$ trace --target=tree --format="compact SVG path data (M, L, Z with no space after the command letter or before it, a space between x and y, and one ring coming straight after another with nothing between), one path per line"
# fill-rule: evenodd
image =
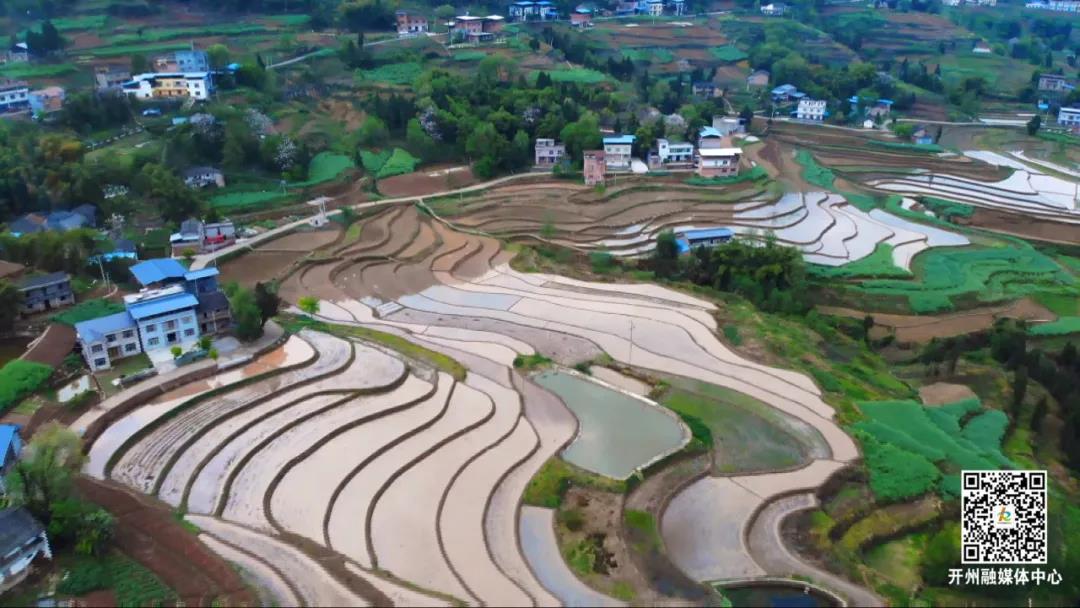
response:
M18 315L21 301L21 294L13 284L6 280L0 279L0 333L5 333L12 330L16 319Z
M948 522L929 541L923 555L921 567L924 581L931 586L945 586L948 582L949 569L956 566L960 558L960 532L955 522Z
M236 331L237 337L244 341L250 341L258 338L263 334L262 316L254 295L250 289L238 286L229 297L229 301L233 319L236 325Z
M1041 115L1036 114L1028 121L1026 125L1027 133L1032 136L1036 135L1041 127Z
M666 277L671 275L675 270L679 255L679 247L676 235L672 230L666 230L657 235L656 248L654 253L657 273L662 276Z
M46 526L52 519L52 504L71 497L72 481L84 462L81 439L76 433L57 423L53 422L45 425L36 433L26 447L22 455L6 478L7 495L12 504L25 507Z
M583 151L600 147L602 140L599 129L599 123L595 114L585 113L580 119L565 126L560 133L560 139L564 142L568 155L574 159L581 159Z
M50 540L55 544L73 544L76 552L85 555L99 555L113 535L116 520L110 514L101 508L74 498L68 498L51 504L51 519L47 529Z
M225 68L230 62L230 52L227 46L219 43L211 45L207 50L207 54L212 68L217 69Z
M1041 434L1042 430L1043 422L1047 413L1048 407L1047 397L1044 394L1037 403L1032 415L1030 426L1033 431L1037 434Z
M298 299L297 306L304 312L313 315L319 313L319 299L313 296L303 296Z
M148 59L143 54L134 54L130 56L130 69L132 74L136 74L145 73L150 71L150 65Z
M871 331L875 324L875 318L871 315L864 316L862 324L864 341L868 347L870 344L870 337Z
M273 284L269 284L257 281L254 292L255 300L260 312L261 323L264 327L266 321L277 315L280 306L281 300L276 291Z
M1018 421L1020 413L1027 390L1028 382L1028 370L1026 366L1020 365L1014 372L1012 387L1012 415L1014 424Z
M389 131L386 125L381 119L376 116L368 116L359 129L358 140L361 145L372 147L382 145L389 137Z

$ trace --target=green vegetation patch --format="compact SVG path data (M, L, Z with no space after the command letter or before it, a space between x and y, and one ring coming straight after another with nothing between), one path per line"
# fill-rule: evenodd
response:
M396 85L410 85L418 78L423 71L422 66L415 62L402 62L385 64L371 70L357 69L354 75L354 79L358 84L373 83L378 83Z
M103 558L81 558L67 569L64 577L57 586L57 593L69 596L80 596L97 590L112 589L115 593L117 605L126 607L163 606L174 604L177 599L174 592L162 583L153 573L134 561L118 553L113 553Z
M632 61L647 61L655 63L671 63L675 58L672 52L665 48L624 48L621 52L624 57L628 58Z
M54 370L51 366L35 362L18 359L14 359L5 364L0 370L0 412L6 411L17 403L23 398L37 390L49 377Z
M126 56L136 54L153 55L151 54L165 53L173 51L190 49L190 44L182 42L169 42L164 43L112 45L104 46L98 48L81 51L93 56L100 57L105 57Z
M558 508L561 504L566 492L572 485L576 485L616 493L624 493L627 488L626 482L611 479L585 471L554 456L546 462L530 481L521 499L525 504L550 508Z
M714 47L709 49L710 54L719 61L730 62L737 62L745 59L749 56L744 52L736 47L731 45L724 45L726 46Z
M51 317L52 321L73 327L76 323L125 311L123 304L102 299L93 299L84 301Z
M768 174L762 166L758 165L747 171L742 172L737 175L731 176L704 177L696 176L684 180L685 184L693 186L701 186L705 187L714 186L724 186L767 178Z
M976 207L965 204L932 197L920 197L920 202L925 208L935 213L936 216L950 222L953 218L970 218L974 213Z
M58 77L70 73L74 72L78 69L71 63L52 64L33 64L25 62L16 62L0 66L0 76L11 79L25 79Z
M936 485L942 494L952 495L957 472L963 469L995 469L1014 466L1001 452L1001 445L1008 422L1007 416L999 410L985 410L976 398L938 407L926 407L914 401L878 401L858 404L866 419L852 425L855 435L862 445L870 475L870 485L876 496L884 501L901 500L923 494ZM964 425L960 423L970 417Z
M453 53L452 58L453 61L462 62L471 62L484 60L483 59L488 55L481 51L461 51Z
M419 159L415 158L405 150L400 148L395 148L392 153L381 166L376 173L376 178L381 179L413 172L419 163Z
M376 343L396 351L409 358L427 363L440 370L449 374L459 381L464 381L466 374L466 369L462 364L450 357L415 344L403 337L367 328L329 323L307 317L286 315L279 318L279 322L286 330L294 333L304 329L320 331L348 339L358 339Z
M279 25L290 27L296 27L306 25L310 22L311 18L310 15L302 14L285 14L281 15L270 15L263 18L267 20Z
M157 28L148 28L139 33L125 33L105 37L106 43L119 45L158 42L180 38L190 38L210 36L230 36L266 32L267 28L261 25L246 23L226 23L224 24L206 25L193 27Z
M535 353L528 355L516 355L513 361L513 366L518 369L525 370L531 370L550 365L553 360L539 353Z
M307 180L301 183L305 186L317 184L329 181L337 177L345 171L355 166L353 160L345 155L324 151L319 153L310 161ZM300 184L290 184L290 186L300 186Z
M238 208L252 206L256 205L284 197L286 195L279 191L237 191L213 195L209 200L210 206L214 208L223 209Z
M835 180L835 176L831 169L819 165L810 152L806 150L799 150L796 155L796 161L804 166L802 177L808 182L814 185L831 191Z
M610 81L611 79L608 75L592 69L584 68L572 68L547 72L554 82L571 82L579 84L597 84ZM533 72L531 77L534 82L539 72Z
M885 141L870 139L869 143L874 146L894 149L928 153L929 154L934 154L946 151L942 146L935 144L917 144L913 143Z
M823 279L836 278L907 278L911 276L910 272L895 265L893 259L893 246L885 243L879 243L873 252L868 256L859 260L835 267L811 264L807 267L810 276Z
M1032 335L1041 336L1057 336L1080 333L1080 316L1064 316L1054 321L1033 326L1029 331Z

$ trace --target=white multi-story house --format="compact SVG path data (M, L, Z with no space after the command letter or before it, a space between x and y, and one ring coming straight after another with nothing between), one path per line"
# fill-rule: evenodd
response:
M534 149L535 155L535 165L541 167L550 167L559 163L565 157L565 146L553 139L537 138Z
M694 154L694 144L686 142L671 142L666 139L657 139L657 155L661 164L687 164L693 162Z
M760 11L763 15L770 16L784 16L788 10L788 6L783 3L776 2L761 6Z
M820 121L824 120L827 103L825 100L817 100L805 98L800 100L796 112L796 116L799 120Z
M648 14L655 17L658 16L662 16L664 9L664 5L663 0L648 0L647 6Z
M1080 12L1080 1L1074 0L1051 0L1044 2L1028 2L1024 7L1030 8L1055 11L1060 12Z
M739 168L739 164L742 152L740 148L731 147L727 148L699 148L698 153L698 161L697 174L703 177L720 177L737 175Z
M160 289L147 290L124 297L127 312L137 325L143 350L148 351L196 341L200 334L196 319L198 299L178 284Z
M738 117L714 116L712 120L712 127L724 137L745 132L745 128L740 118Z
M176 73L155 73L136 74L131 81L122 84L122 90L127 94L143 100L154 99L189 98L200 100L207 100L213 91L213 81L210 73L206 72Z
M15 110L24 110L29 107L29 98L30 90L27 82L17 81L7 81L5 82L0 82L0 112L5 112Z
M607 169L618 170L624 170L630 168L632 157L632 146L636 139L635 135L617 135L603 138L605 164Z
M26 578L32 564L39 556L52 560L52 554L45 528L23 507L14 507L0 511L0 593L6 592Z
M1071 108L1061 107L1057 117L1057 125L1073 130L1080 130L1080 108Z
M83 356L92 371L109 369L115 360L135 355L143 351L136 325L129 314L125 311L110 315L77 323L75 329L82 351Z

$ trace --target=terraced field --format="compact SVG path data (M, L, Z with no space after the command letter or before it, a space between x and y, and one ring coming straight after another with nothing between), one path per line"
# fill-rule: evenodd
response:
M557 551L523 552L522 535L540 533L518 521L520 498L533 474L571 442L578 424L563 403L514 368L515 357L540 353L568 366L606 353L625 365L694 378L742 392L816 430L826 446L800 470L738 478L762 502L775 493L811 488L859 456L853 441L833 422L833 412L809 377L741 359L717 339L711 303L650 284L593 284L551 275L525 275L508 268L508 257L493 238L457 231L409 206L385 210L365 221L358 240L331 246L330 254L306 261L282 283L281 295L292 303L304 294L319 297L318 323L291 336L292 359L262 374L218 374L204 390L180 391L160 402L139 408L109 426L92 446L89 473L154 495L183 511L209 545L243 569L282 604L431 604L546 605L575 602L584 592ZM754 504L714 520L730 497L688 489L663 518L664 536L704 524L738 537L752 524ZM454 358L469 370L460 378L429 363L433 359L350 338L349 327L399 336L413 345ZM743 547L733 546L716 558L755 563ZM686 563L687 573L711 579L716 571ZM688 555L699 555L704 548L676 543ZM688 500L700 506L702 513L676 508Z

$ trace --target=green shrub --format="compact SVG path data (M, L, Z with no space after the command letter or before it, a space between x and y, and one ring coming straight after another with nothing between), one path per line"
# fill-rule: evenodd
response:
M735 346L741 345L742 341L741 335L737 326L733 325L725 325L723 328L723 333L728 341Z
M76 323L125 311L123 304L101 299L93 299L84 301L53 316L50 320L73 327Z
M569 530L573 532L580 531L584 525L584 516L579 510L575 509L558 510L557 517L557 521L563 525Z
M54 370L51 366L35 362L19 359L15 359L4 365L0 370L0 413L5 411L16 404L24 397L32 393L39 388L41 384L47 380Z
M377 174L391 156L392 150L370 151L362 150L360 153L362 167L369 173L373 175Z
M681 412L677 412L680 417L686 424L690 430L693 439L698 442L705 448L712 448L714 444L712 432L708 425L699 418Z
M796 155L796 161L804 166L803 178L808 182L814 185L827 190L832 190L835 178L834 173L829 169L818 164L810 152L803 150L799 150Z
M589 254L589 259L593 272L600 274L608 272L615 266L615 261L614 257L611 253L599 251L595 251L590 253Z
M870 473L870 487L877 498L884 501L897 501L912 498L924 494L933 488L941 475L939 470L926 458L899 448L887 443L881 443L871 437L862 442L865 461Z
M106 589L111 586L111 575L108 560L80 560L66 571L57 588L57 592L63 595L80 596L97 590Z
M67 569L63 578L57 587L57 592L64 595L77 596L101 589L112 589L115 593L117 606L125 607L162 606L176 602L175 594L151 572L137 563L119 554L113 554L97 559L80 559Z
M539 353L536 353L528 355L517 355L513 361L513 366L518 369L529 370L548 365L552 362L551 359Z
M1036 336L1057 336L1080 333L1080 316L1063 316L1056 320L1051 322L1035 325L1030 328L1029 333Z

